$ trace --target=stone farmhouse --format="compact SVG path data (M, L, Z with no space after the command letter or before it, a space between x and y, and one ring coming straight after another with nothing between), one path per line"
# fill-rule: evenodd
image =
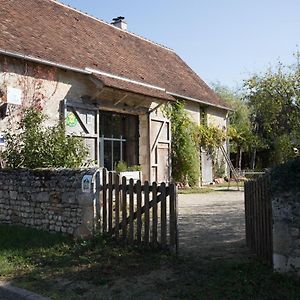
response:
M81 136L89 147L91 161L112 171L118 161L124 160L130 165L141 165L143 175L143 179L161 182L170 180L170 150L172 140L170 132L170 121L164 117L161 111L162 105L168 102L185 101L186 109L196 123L206 122L226 130L229 108L187 64L172 50L128 31L126 21L121 17L117 18L110 24L52 0L0 0L0 132L1 136L0 145L5 146L3 134L7 129L14 130L22 109L31 105L38 105L48 116L47 125L51 126L61 120L65 121L68 133ZM203 150L201 156L202 182L212 182L212 161Z

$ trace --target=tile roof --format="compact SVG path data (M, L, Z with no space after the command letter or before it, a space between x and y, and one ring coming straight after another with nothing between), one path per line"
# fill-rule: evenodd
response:
M141 85L113 78L108 77L103 75L95 74L94 75L95 77L101 80L104 84L106 86L123 90L127 91L144 95L161 99L172 100L176 100L172 96L168 94L164 91L158 89L145 86L141 86Z
M170 93L197 100L205 103L222 107L229 107L226 103L211 90L205 83L174 51L126 31L118 29L109 24L52 0L0 0L0 49L35 57L56 63L84 69L87 67L135 81L155 86L161 87ZM171 100L172 97L164 92L148 87L120 80L116 78L110 78L103 75L95 75L109 86L164 99Z

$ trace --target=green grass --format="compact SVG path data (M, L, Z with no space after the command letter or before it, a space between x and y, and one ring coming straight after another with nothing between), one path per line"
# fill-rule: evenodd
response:
M211 185L196 188L192 188L180 189L178 191L179 194L195 194L210 193L215 191L216 189L221 188L227 188L229 183L225 182L224 183ZM231 182L229 186L231 188L236 188L239 186L241 189L244 185L244 183L240 181L238 185L236 182Z
M266 266L254 260L248 260L240 261L236 260L188 257L176 257L165 252L127 247L117 244L107 238L99 238L89 241L74 241L70 238L56 234L52 234L30 229L0 225L0 280L13 280L15 284L55 299L105 299L103 292L114 290L113 298L124 299L123 292L138 292L142 287L149 293L159 294L162 299L178 298L183 299L300 299L300 282L292 278L274 273ZM161 274L167 270L170 271L164 279L158 279L157 274ZM132 295L129 299L135 299ZM142 295L146 294L143 290Z
M179 189L178 192L180 194L194 194L209 193L215 191L211 188L202 187L200 188L195 188Z

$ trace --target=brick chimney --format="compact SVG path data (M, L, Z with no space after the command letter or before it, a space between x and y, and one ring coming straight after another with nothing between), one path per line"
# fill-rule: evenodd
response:
M120 16L116 18L113 18L113 22L112 20L111 24L123 30L127 30L127 22L126 22L124 17Z

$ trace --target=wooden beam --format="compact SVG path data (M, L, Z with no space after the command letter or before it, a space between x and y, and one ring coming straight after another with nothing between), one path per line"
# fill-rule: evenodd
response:
M127 98L128 94L126 94L114 103L115 106L122 102L123 101Z

